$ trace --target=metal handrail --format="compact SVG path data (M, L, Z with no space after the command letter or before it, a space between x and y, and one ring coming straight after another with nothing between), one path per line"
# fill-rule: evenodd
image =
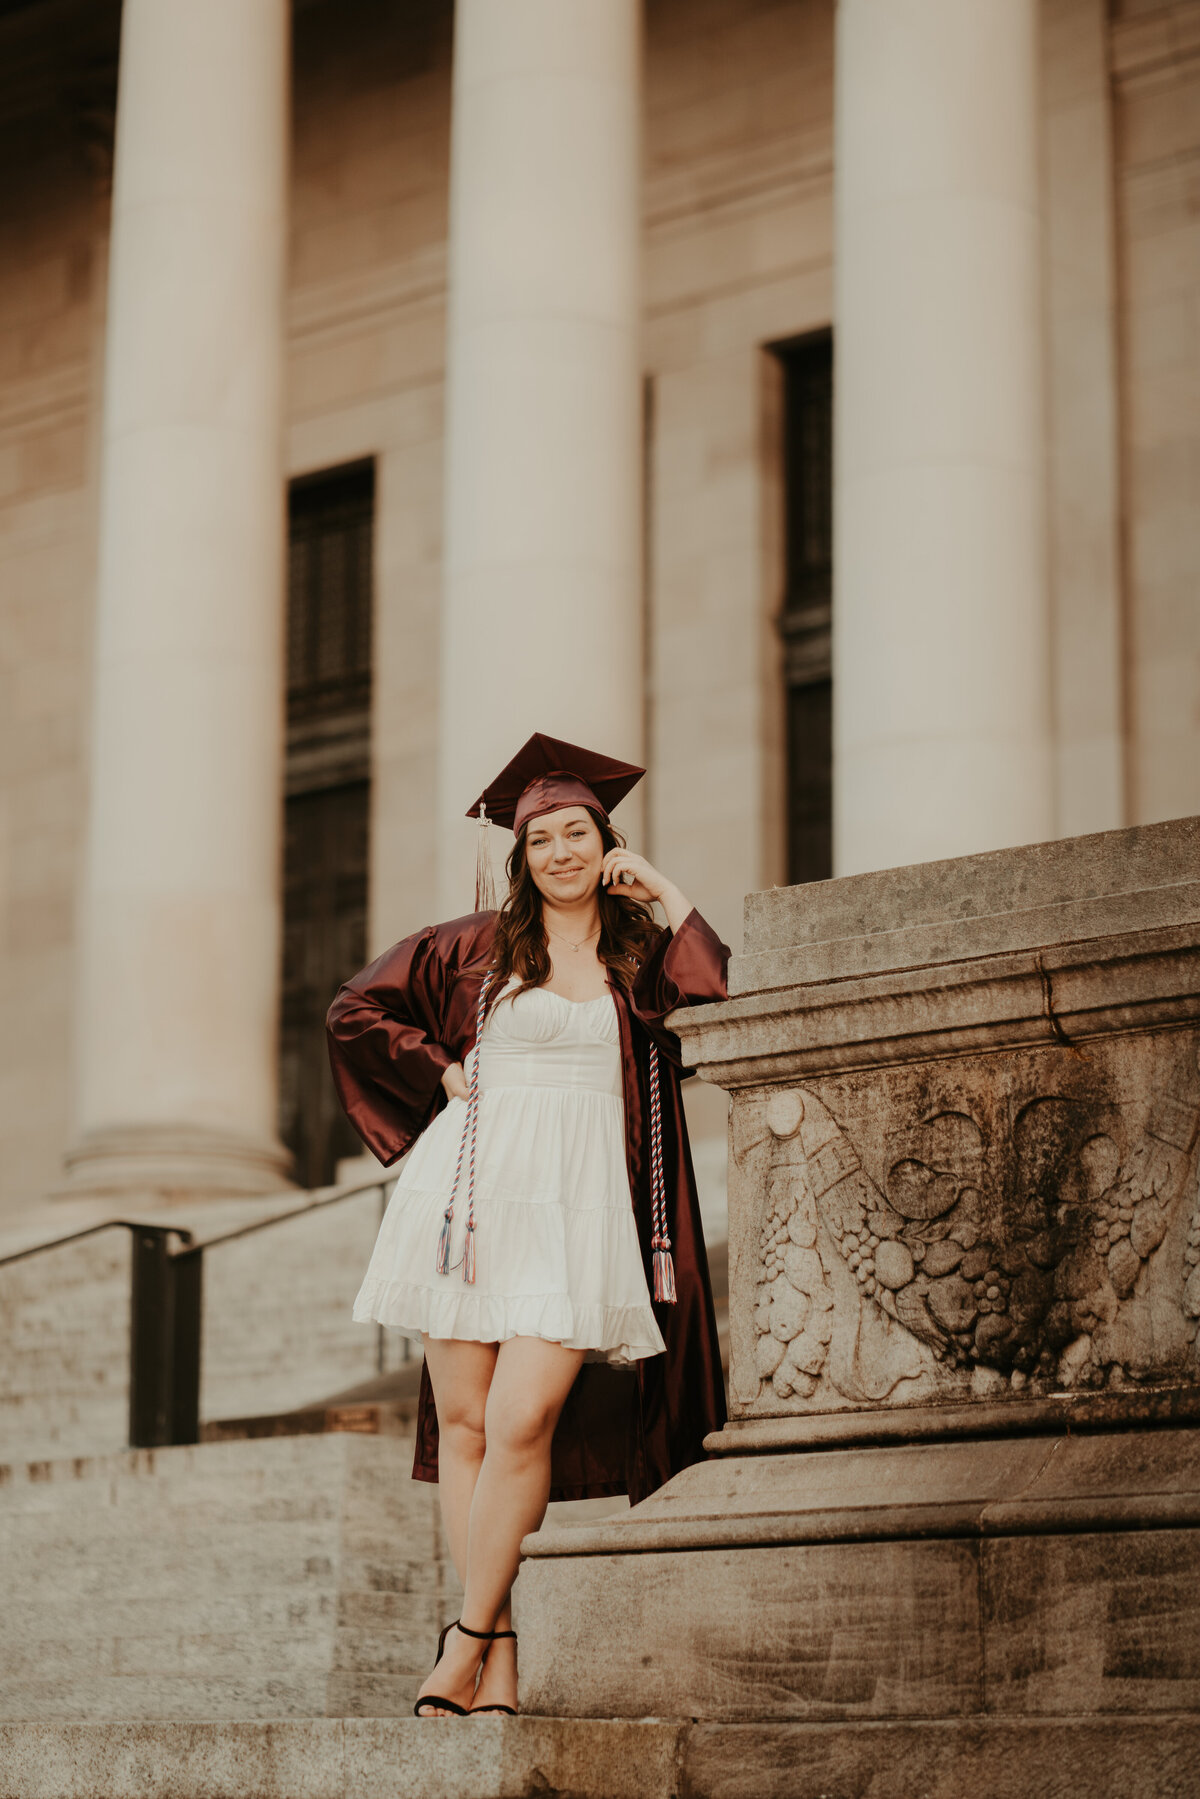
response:
M129 1446L135 1448L188 1444L199 1440L203 1268L205 1251L312 1214L361 1195L385 1190L386 1180L374 1176L287 1211L274 1214L206 1240L178 1226L113 1219L29 1247L0 1259L0 1268L113 1229L129 1230L131 1245L130 1321Z
M339 1189L323 1198L317 1199L288 1211L257 1220L216 1237L202 1239L189 1248L174 1253L181 1255L198 1253L311 1214L365 1193L382 1190L388 1184L386 1180L376 1177L353 1186Z
M181 1239L184 1244L190 1246L193 1240L191 1231L175 1226L166 1226L122 1219L111 1219L58 1238L46 1240L0 1258L0 1268L37 1255L84 1239L110 1229L143 1230L162 1230Z
M112 1229L143 1230L161 1230L178 1238L185 1248L175 1254L217 1246L314 1212L366 1192L383 1188L387 1183L386 1178L374 1177L351 1186L340 1188L324 1197L282 1213L277 1213L216 1237L203 1239L197 1243L192 1232L180 1226L126 1219L110 1219L57 1238L48 1239L0 1257L0 1268Z

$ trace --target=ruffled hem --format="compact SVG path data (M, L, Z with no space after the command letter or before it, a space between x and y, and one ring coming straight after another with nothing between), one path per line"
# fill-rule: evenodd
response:
M356 1299L352 1315L356 1322L377 1323L419 1342L423 1333L436 1338L497 1342L517 1336L532 1336L590 1352L584 1360L602 1360L619 1367L665 1351L665 1344L649 1304L632 1306L580 1305L562 1293L508 1296L476 1292L460 1281L443 1289L367 1276Z

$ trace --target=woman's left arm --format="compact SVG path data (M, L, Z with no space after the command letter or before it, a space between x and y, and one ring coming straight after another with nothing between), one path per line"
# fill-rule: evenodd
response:
M693 908L679 888L656 871L645 858L623 848L614 848L604 856L601 873L602 885L619 886L633 898L646 902L661 904L672 932L678 931ZM632 875L632 882L621 878L625 875Z
M636 975L631 997L638 1013L652 1030L677 1042L662 1026L666 1015L680 1005L711 1003L727 997L726 973L730 951L677 886L666 879L642 857L620 848L607 852L602 867L602 883L619 885L633 898L662 904L669 926L662 932ZM618 881L623 870L634 875L631 884Z

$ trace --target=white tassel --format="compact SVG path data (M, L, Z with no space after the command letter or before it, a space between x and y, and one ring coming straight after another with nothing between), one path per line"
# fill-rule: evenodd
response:
M477 843L477 854L474 910L478 912L497 909L498 901L490 849L490 823L486 811L486 805L481 802Z

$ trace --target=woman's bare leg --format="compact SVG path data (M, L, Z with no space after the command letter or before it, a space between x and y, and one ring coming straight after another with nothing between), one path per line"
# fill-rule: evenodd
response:
M466 1580L468 1521L471 1502L485 1447L484 1427L486 1398L496 1365L498 1345L473 1341L422 1338L437 1410L439 1445L438 1479L440 1507L449 1547L461 1583Z
M513 1338L499 1345L484 1408L485 1451L476 1476L469 1511L462 1619L478 1631L510 1627L509 1593L518 1568L520 1539L542 1521L549 1494L551 1437L584 1353L538 1339ZM447 1635L444 1653L420 1691L436 1693L463 1706L486 1701L516 1704L516 1649L510 1638L492 1644L480 1692L476 1694L476 1677L486 1645L454 1629ZM457 1374L471 1366L463 1357L439 1355L449 1347L444 1341L433 1348L440 1363L449 1416L472 1407L457 1391ZM450 1499L455 1531L459 1528L460 1502L458 1496ZM430 1373L437 1399L439 1377L431 1363ZM476 1347L457 1343L454 1351ZM427 1716L448 1715L434 1708ZM452 1470L452 1479L458 1479L463 1470Z
M486 1450L476 1483L470 1514L463 1617L481 1629L480 1619L494 1620L494 1629L511 1629L510 1591L518 1569L520 1540L542 1523L549 1495L551 1441L561 1410L583 1359L583 1352L534 1338L517 1337L500 1344L485 1409ZM490 1645L473 1702L517 1704L517 1648L513 1639L501 1639Z
M464 1340L434 1339L423 1335L425 1355L436 1404L439 1428L438 1487L442 1520L454 1565L464 1586L466 1578L469 1512L485 1449L484 1422L487 1394L496 1364L498 1345ZM471 1698L440 1683L439 1663L422 1688L466 1705ZM453 1716L439 1708L429 1708L428 1716ZM466 1622L477 1628L491 1627L467 1616ZM451 1640L459 1640L457 1632L450 1632Z

